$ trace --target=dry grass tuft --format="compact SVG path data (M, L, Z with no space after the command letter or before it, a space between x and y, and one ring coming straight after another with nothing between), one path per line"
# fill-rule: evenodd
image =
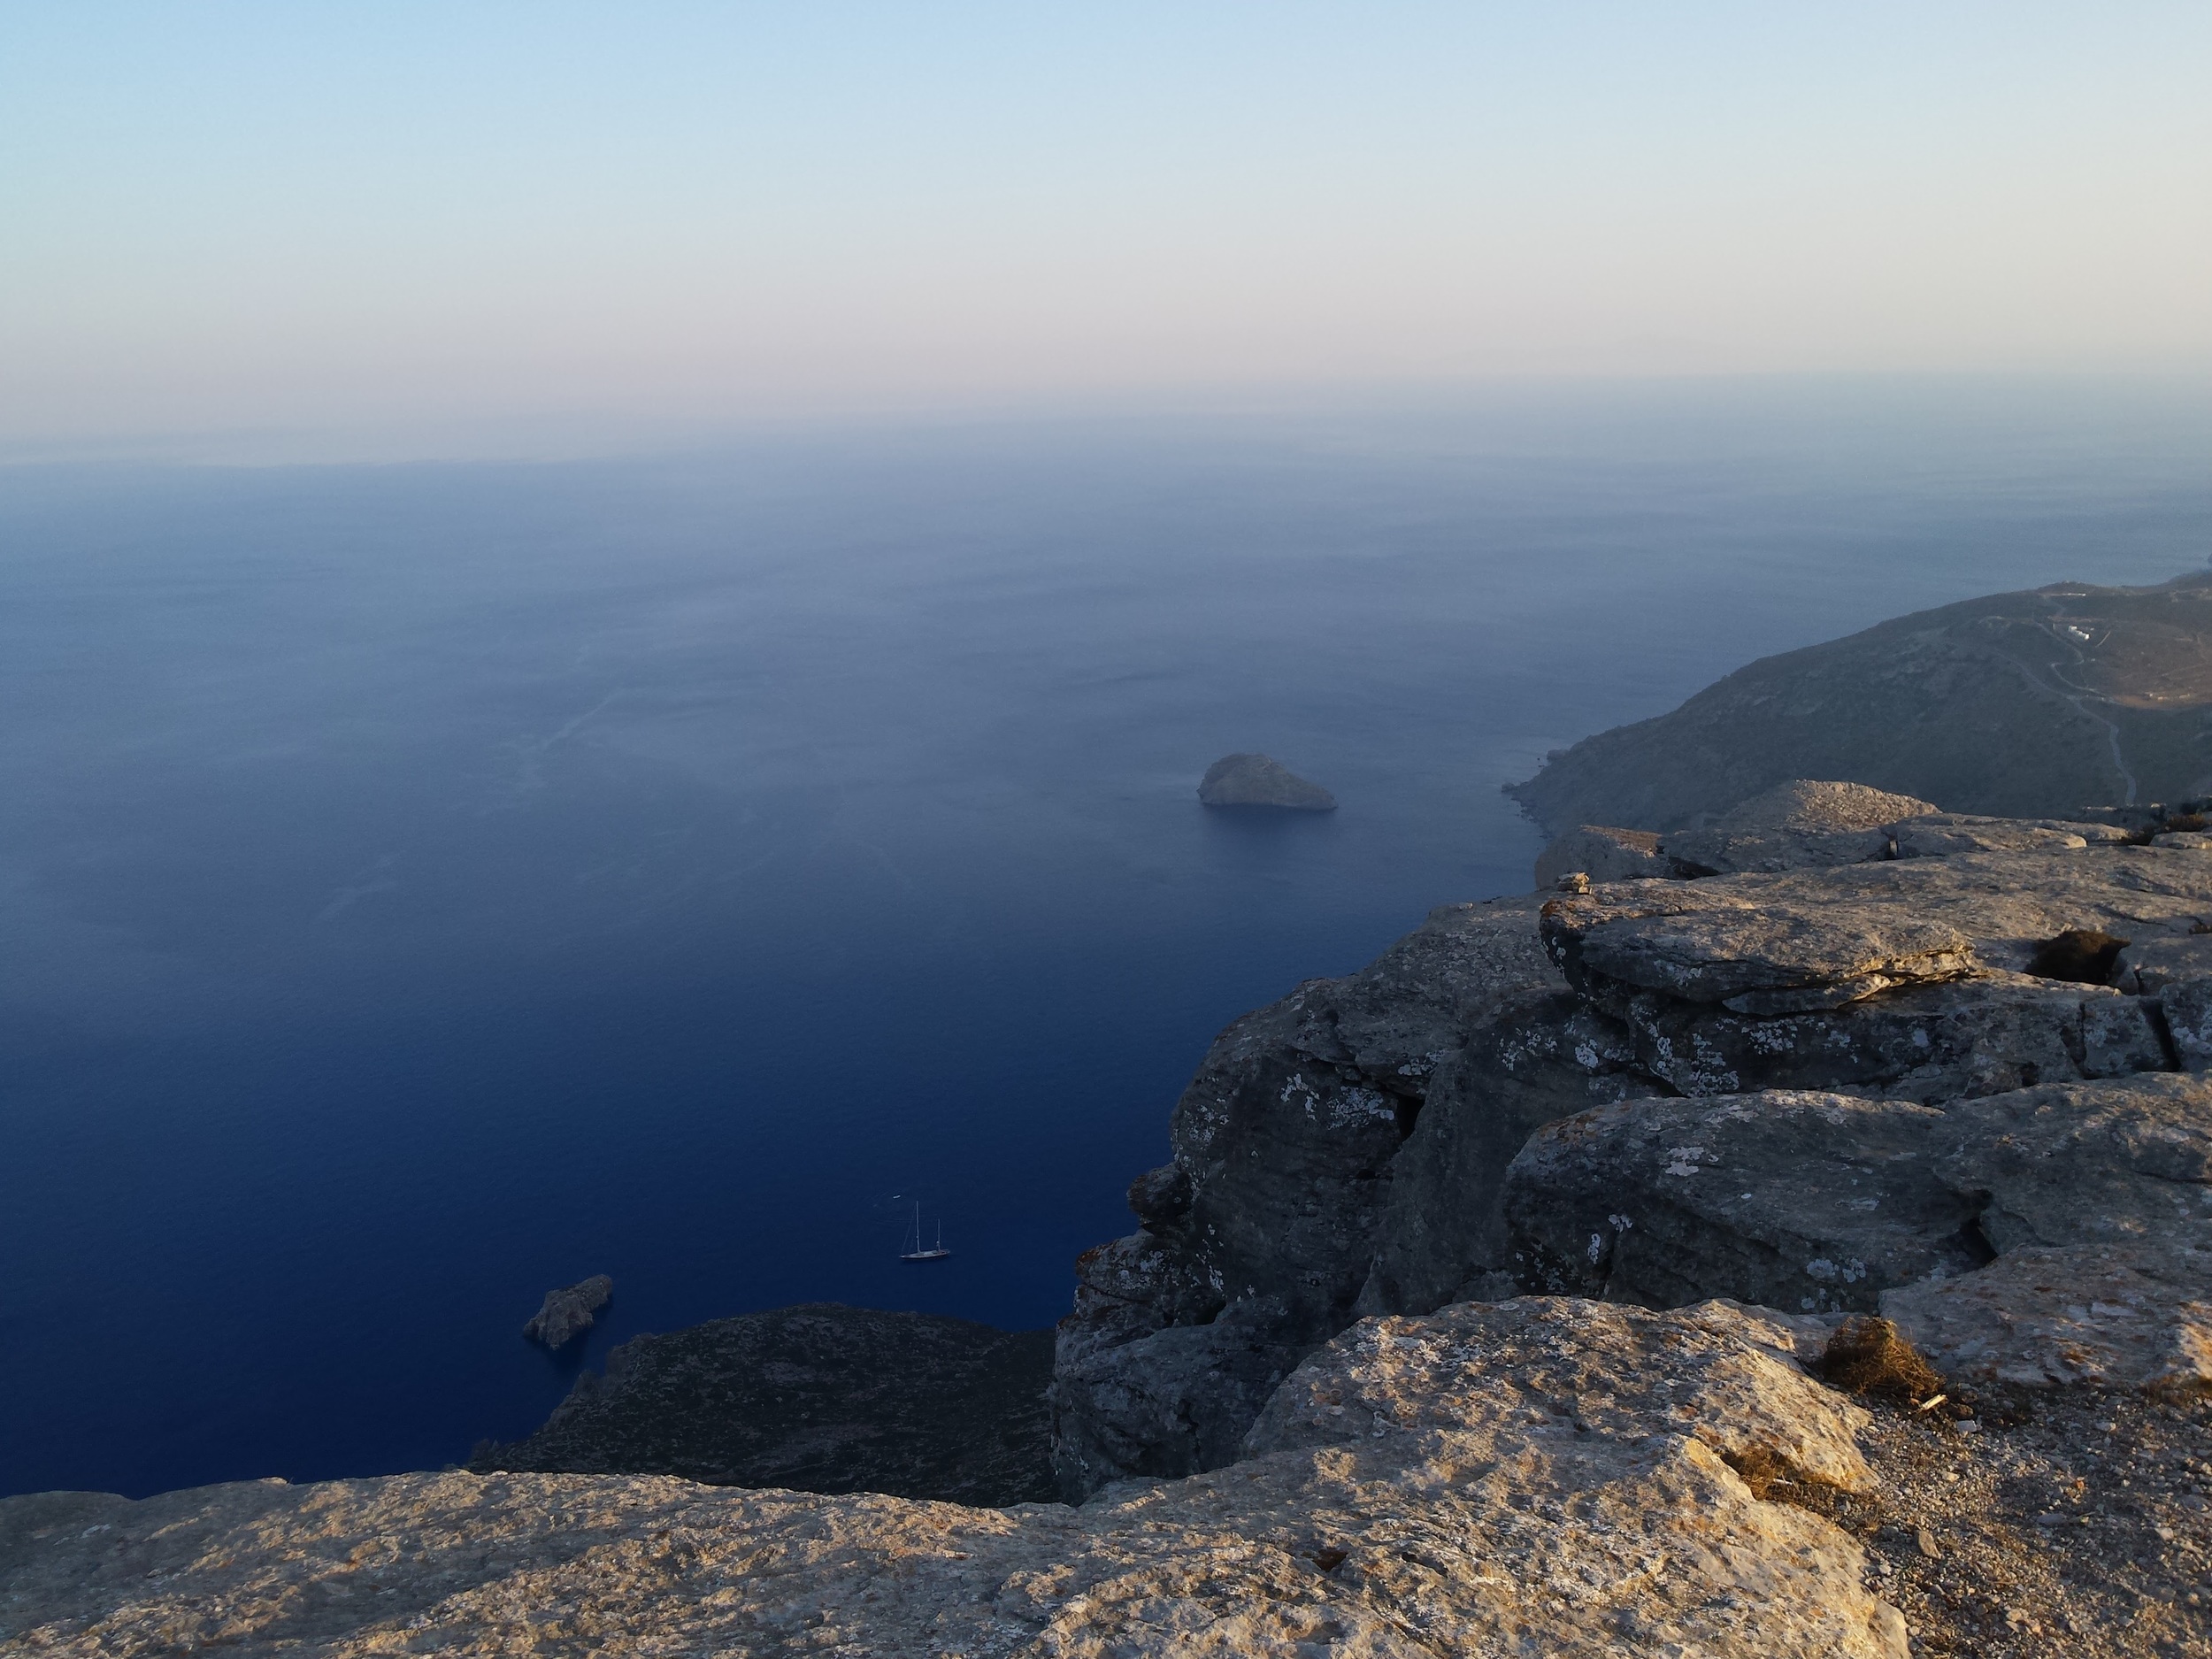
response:
M1944 1392L1944 1379L1900 1333L1890 1320L1875 1317L1859 1317L1847 1321L1831 1339L1816 1369L1830 1385L1851 1394L1903 1406L1916 1407Z

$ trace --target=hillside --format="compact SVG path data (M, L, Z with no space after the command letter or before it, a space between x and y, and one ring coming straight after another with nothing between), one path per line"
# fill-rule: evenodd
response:
M1594 735L1549 757L1536 776L1506 791L1555 835L1585 823L1677 830L1791 778L1845 779L1932 802L1949 811L2016 817L2065 816L2086 805L2185 799L2212 788L2212 575L2195 572L2156 588L2126 588L2070 583L1977 599L1891 620L1847 638L1756 661L1719 680L1667 715Z

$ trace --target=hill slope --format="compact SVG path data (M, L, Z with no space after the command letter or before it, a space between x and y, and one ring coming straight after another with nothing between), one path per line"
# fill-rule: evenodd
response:
M1585 823L1678 829L1791 778L1841 778L1932 801L1949 811L2016 817L2064 816L2086 805L2187 798L2212 788L2212 575L2196 572L2154 588L2101 588L2074 582L1978 599L1903 617L1839 640L1750 663L1662 717L1605 732L1551 755L1535 777L1506 791L1553 834Z

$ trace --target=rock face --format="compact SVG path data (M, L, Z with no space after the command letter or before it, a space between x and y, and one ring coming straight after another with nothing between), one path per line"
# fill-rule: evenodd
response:
M587 1371L543 1426L521 1442L479 1447L469 1466L480 1471L678 1475L710 1484L840 1493L861 1490L982 1505L1013 1504L1052 1496L1046 1392L1051 1378L1052 1332L1009 1333L954 1318L810 1303L631 1340L611 1352L603 1378Z
M594 1655L626 1651L1012 1655L1412 1655L1502 1652L1585 1658L1671 1651L1737 1659L1784 1652L1905 1659L1903 1620L1866 1586L1866 1555L1854 1538L1808 1509L1758 1498L1730 1461L1851 1491L1870 1482L1852 1436L1864 1413L1807 1379L1790 1357L1801 1334L1786 1322L1719 1305L1660 1316L1564 1302L1454 1310L1448 1318L1367 1321L1296 1372L1236 1467L1176 1484L1120 1486L1085 1505L982 1509L875 1496L731 1491L664 1478L451 1473L293 1486L273 1481L176 1493L135 1503L102 1494L55 1494L0 1501L0 1644L47 1655L173 1651Z
M594 1326L598 1313L611 1302L613 1285L611 1278L603 1274L547 1293L539 1310L523 1327L524 1336L557 1351Z
M1881 1311L1948 1375L1967 1382L2039 1387L2083 1383L2177 1397L2212 1395L2212 1253L2200 1245L2173 1242L2154 1245L2030 1246L2008 1251L1986 1269L1962 1278L1926 1281L1884 1293Z
M1387 1172L1440 1100L1468 1121L1432 1137L1435 1161L1455 1179L1495 1181L1530 1130L1566 1110L1618 1094L1601 1066L1593 1076L1555 1048L1572 1024L1573 999L1536 935L1538 902L1532 897L1445 908L1356 976L1308 983L1282 1002L1240 1019L1218 1038L1171 1118L1171 1164L1139 1179L1130 1193L1141 1229L1079 1261L1075 1312L1060 1325L1055 1380L1055 1460L1065 1494L1079 1496L1120 1477L1186 1475L1232 1457L1261 1404L1299 1356L1348 1325L1362 1303L1394 1194ZM1525 1028L1529 1044L1512 1043L1509 1070L1464 1052L1471 1035ZM1457 1262L1433 1271L1463 1278Z
M1660 838L1653 833L1585 824L1554 839L1538 857L1533 871L1537 891L1551 890L1563 876L1580 872L1594 881L1647 879L1677 873L1660 849Z
M2198 848L2141 844L2145 828L2179 815L2134 808L2124 823L1994 820L1916 811L1927 803L1825 785L1792 788L1736 818L1723 836L1763 836L1770 868L1701 879L1638 879L1442 910L1358 975L1307 985L1221 1035L1174 1111L1171 1163L1131 1189L1140 1230L1082 1258L1075 1309L1059 1329L1054 1402L1056 1471L1070 1498L1123 1478L1176 1476L1225 1464L1300 1359L1363 1315L1409 1315L1532 1290L1664 1305L1721 1296L1802 1312L1873 1311L1918 1285L1966 1282L2016 1249L2170 1243L2208 1187L2196 1171L2207 1100L2178 1069L2212 1061L2212 859ZM1839 863L1829 836L1862 837L1875 856ZM2158 1309L2189 1301L2186 1271Z
M1987 597L1898 618L1839 641L1751 663L1662 717L1606 732L1549 757L1537 776L1508 790L1533 818L1555 833L1585 822L1677 832L1785 780L1811 773L1939 802L1953 812L2063 818L2088 802L2180 801L2212 789L2202 738L2212 713L2212 579L2200 572L2154 588L2101 588L2075 583Z
M1210 765L1198 788L1199 798L1205 806L1220 808L1255 808L1324 811L1336 809L1336 800L1327 789L1296 776L1270 757L1257 754L1231 754Z
M1756 871L1775 871L1863 862L1888 855L1892 825L1940 811L1929 803L1856 784L1799 779L1786 781L1702 825L1666 836L1664 853L1687 874L1719 874Z
M1526 1279L1549 1288L1661 1306L1719 1294L1803 1311L1886 1310L1890 1292L1926 1280L1957 1279L2019 1248L2124 1243L2212 1248L2212 1087L2196 1079L2156 1073L2113 1082L2054 1086L1951 1102L1945 1110L1844 1095L1773 1092L1699 1101L1647 1100L1581 1114L1540 1130L1507 1171L1504 1205Z

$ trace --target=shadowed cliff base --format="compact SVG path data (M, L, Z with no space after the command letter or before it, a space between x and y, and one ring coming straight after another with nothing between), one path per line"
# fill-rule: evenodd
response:
M2069 815L2087 805L2183 799L2212 788L2212 575L2198 571L2154 588L2103 588L2072 582L1977 599L1894 619L1843 639L1750 663L1659 718L1604 732L1549 756L1536 776L1505 791L1552 834L1587 823L1678 831L1791 778L1842 778L1938 803L1947 811L2024 818Z
M818 1303L718 1320L665 1334L641 1335L611 1352L604 1377L587 1372L541 1429L519 1442L480 1445L468 1465L473 1471L676 1475L710 1484L837 1494L866 1491L992 1507L1052 1496L1046 1391L1051 1379L1052 1332L1010 1333L960 1319Z

